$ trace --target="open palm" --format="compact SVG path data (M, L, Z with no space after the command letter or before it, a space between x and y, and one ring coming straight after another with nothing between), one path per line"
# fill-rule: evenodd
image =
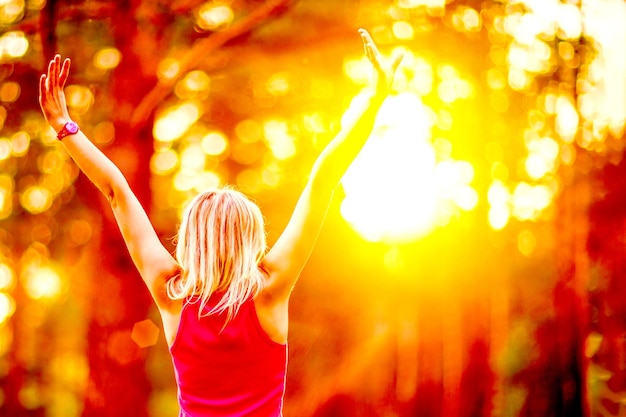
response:
M358 29L363 43L366 55L374 67L376 74L375 86L376 94L387 95L391 87L395 73L403 57L402 55L395 55L390 62L384 60L377 47L367 30L363 29Z
M70 62L69 58L65 59L61 65L61 55L56 55L49 63L46 73L41 75L39 86L39 102L46 121L57 131L62 128L65 123L70 120L65 95L63 90L69 74Z

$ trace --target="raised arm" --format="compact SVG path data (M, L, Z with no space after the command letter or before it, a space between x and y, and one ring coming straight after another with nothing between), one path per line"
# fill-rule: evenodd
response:
M372 131L376 115L389 92L393 77L402 57L397 55L390 63L384 62L376 46L367 31L359 29L366 55L374 67L372 94L362 107L358 116L351 125L345 126L320 154L314 165L308 181L297 203L291 218L286 228L265 258L263 266L268 273L269 279L266 291L276 302L287 301L292 288L308 258L317 238L335 189L346 171L366 142Z
M69 154L83 172L105 196L110 203L116 219L131 256L143 279L159 307L167 307L168 301L165 291L165 280L178 272L178 265L161 243L143 208L130 188L124 176L114 163L109 159L79 130L77 133L63 137L62 142ZM69 114L63 89L69 74L70 60L66 58L61 64L61 57L57 55L50 61L46 73L41 75L39 87L39 100L42 111L49 125L57 132L61 131L71 119Z

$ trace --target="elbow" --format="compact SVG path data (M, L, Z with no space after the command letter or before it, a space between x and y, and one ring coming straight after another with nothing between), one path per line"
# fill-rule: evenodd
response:
M340 178L335 178L335 176L315 175L310 178L307 186L309 189L311 196L314 200L318 200L330 199L332 196L339 183Z
M313 195L321 197L327 196L331 196L341 180L343 171L335 168L328 161L324 161L324 163L318 163L315 165L309 178L308 185L312 194Z
M103 184L100 188L100 190L113 209L119 204L120 198L124 195L125 189L129 189L128 185L125 181L121 184L109 183Z
M106 185L99 188L101 192L109 203L113 206L115 202L116 197L116 193L113 187L109 184Z

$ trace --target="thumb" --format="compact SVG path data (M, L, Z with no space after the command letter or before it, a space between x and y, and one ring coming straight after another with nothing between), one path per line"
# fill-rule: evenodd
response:
M396 54L395 52L391 63L391 70L394 74L400 64L403 59L404 55L402 52L397 52Z

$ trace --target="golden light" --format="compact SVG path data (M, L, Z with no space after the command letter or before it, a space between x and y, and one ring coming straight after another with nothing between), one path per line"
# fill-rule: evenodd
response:
M582 19L581 10L576 4L559 4L559 9L556 18L559 29L559 37L562 39L578 39L582 33Z
M197 177L187 174L179 172L173 176L173 186L176 190L181 191L189 191L193 189L196 183Z
M25 55L28 50L29 46L28 40L23 32L19 31L10 31L3 34L0 38L0 57L4 56L8 56L10 58L19 58Z
M425 6L432 9L441 9L445 8L446 0L395 0L399 7L410 9L415 8L422 6Z
M23 16L25 4L24 0L4 0L0 2L0 24L7 25L15 22Z
M118 66L121 60L122 56L120 51L116 48L112 47L108 47L99 50L95 55L93 59L94 64L97 68L104 69L112 69Z
M217 156L223 154L226 150L228 146L228 141L226 137L222 133L218 132L211 132L203 137L201 143L201 147L204 152L208 155Z
M459 6L452 17L452 23L455 28L460 31L473 32L481 31L480 30L482 26L482 20L478 11L470 7Z
M12 288L15 284L15 275L12 268L5 264L0 264L0 290L8 290Z
M31 0L27 2L27 8L31 10L42 10L45 5L47 0Z
M6 160L7 159L11 156L12 152L12 150L11 141L5 138L0 138L0 161Z
M195 191L199 192L207 189L220 187L223 183L222 179L218 173L211 171L203 171L198 177L198 179L195 185Z
M541 179L547 175L555 172L560 151L559 144L552 138L545 137L530 140L527 144L529 154L525 162L525 167L528 174L532 179L537 180Z
M204 169L206 160L206 156L202 148L199 144L192 143L187 146L180 154L180 168L182 172L192 173L196 172L200 172Z
M194 102L186 102L179 105L171 107L159 114L153 128L153 133L155 140L163 142L171 142L181 137L199 118L201 114L200 105Z
M565 96L560 96L556 102L555 130L566 143L571 143L573 142L578 131L579 123L579 114L571 99Z
M535 235L532 231L528 230L523 230L518 234L517 245L519 251L524 255L528 257L532 255L537 245L537 240Z
M583 27L586 35L591 37L599 45L597 55L588 67L586 77L589 81L583 95L580 99L587 120L593 120L594 128L598 125L599 137L603 137L605 128L617 137L622 136L626 122L626 72L626 57L623 40L626 36L626 3L620 0L602 1L587 0L582 2Z
M511 198L510 191L503 182L499 180L493 181L488 190L487 197L490 207L488 215L489 225L495 230L501 230L507 225L510 218L510 202Z
M351 226L367 240L380 241L391 244L405 243L426 235L436 227L445 226L457 212L475 209L479 196L470 185L474 174L473 166L467 162L449 159L438 160L436 148L431 141L431 131L434 121L431 110L421 102L420 97L411 92L388 98L378 116L374 133L342 180L346 196L341 205L341 213ZM343 124L353 116L353 108L358 108L364 96L357 96L344 116Z
M545 185L531 185L525 182L520 182L515 188L513 192L511 201L513 214L517 219L522 221L529 220L537 220L539 215L551 204L554 196L552 191Z
M64 346L71 346L63 349L55 349L54 353L47 359L48 363L46 372L48 381L55 381L48 384L46 389L47 407L47 414L51 416L75 416L80 414L80 411L83 407L81 398L76 393L85 391L88 385L90 370L87 358L77 349L71 347L73 342L67 342L68 339L72 340L71 336L65 334L63 340ZM71 391L66 387L72 387Z
M257 122L253 120L247 119L238 123L235 128L235 133L237 137L241 142L248 143L253 143L261 140L263 135L263 129L261 125Z
M268 146L275 157L280 160L285 160L293 157L296 153L295 137L289 132L289 126L286 121L278 120L268 120L263 124L265 142Z
M180 62L173 58L166 58L159 63L157 70L157 75L159 79L164 80L168 80L172 79L176 77L180 71Z
M369 81L372 75L372 71L371 64L366 57L362 57L358 59L348 59L344 60L343 69L344 73L355 83L361 85L366 85Z
M510 217L510 209L506 206L495 206L490 208L488 214L488 220L490 227L495 230L502 230L508 224Z
M277 164L265 164L262 170L261 175L261 179L264 186L268 188L277 188L282 181L283 176L279 167Z
M515 90L522 91L527 90L531 83L532 83L532 79L528 73L522 69L511 67L509 71L508 78L508 82L510 87Z
M19 391L18 396L20 402L23 407L29 410L36 409L42 407L44 400L43 390L41 384L37 382L34 378L30 378L25 381L21 387Z
M11 138L11 145L12 155L18 157L26 155L30 146L30 137L27 133L23 131L19 131L14 134Z
M289 92L290 86L289 78L288 74L284 72L280 72L272 75L266 83L266 87L268 92L273 96L284 96Z
M15 102L19 98L21 91L20 85L15 82L4 82L0 88L0 100L4 102Z
M0 219L4 219L10 216L12 212L13 208L13 197L14 181L11 175L0 175Z
M393 23L392 30L394 35L397 39L404 40L408 40L413 39L414 35L414 30L410 23L403 21L397 21Z
M151 158L150 162L151 172L152 172L158 175L166 175L170 173L177 167L178 163L178 154L174 151L170 149L166 149L164 150L158 150L154 152Z
M495 68L490 68L487 72L487 83L491 89L496 90L503 90L507 84L505 75L499 70Z
M63 291L63 284L60 276L52 268L48 267L29 266L25 268L23 276L24 289L29 297L35 299L53 299L58 297Z
M53 148L38 157L37 162L38 167L41 173L50 174L55 174L61 171L65 162L65 158L63 153L59 152L57 148Z
M194 190L199 191L204 189L217 187L222 184L222 180L218 173L210 171L205 171L201 173L189 172L178 172L173 179L173 184L175 189L181 191L189 191Z
M197 92L201 91L208 90L210 85L210 76L203 71L195 70L190 72L184 77L183 82L186 89Z
M438 89L438 95L443 103L451 103L459 99L464 99L469 97L471 93L471 88L470 84L466 81L460 80L447 80L440 83Z
M68 106L77 114L84 114L88 112L90 108L94 101L94 97L90 89L86 87L79 85L69 85L65 90L67 101Z
M0 324L4 323L14 314L16 307L14 299L9 295L5 293L0 292Z
M67 184L66 183L62 175L52 174L42 174L39 179L39 187L46 189L54 196L60 194L64 189Z
M196 23L200 29L214 31L223 29L234 20L234 12L228 5L215 5L206 3L198 12L196 18Z
M398 247L390 247L387 251L384 256L383 263L384 261L385 266L388 270L395 271L401 270L405 264L405 260L403 256Z
M574 47L570 42L562 41L558 43L558 53L561 58L567 61L574 59L576 55L576 51Z
M49 190L45 188L37 186L30 186L20 196L20 202L23 208L29 212L34 214L41 213L49 209L52 204L53 199Z
M413 54L406 54L402 61L406 61L412 58L413 62L412 65L414 72L413 79L411 85L412 90L417 94L421 96L424 96L428 94L432 91L434 79L434 75L432 66L429 62L422 58L413 56Z
M328 131L328 129L322 115L319 113L314 113L312 114L308 114L304 115L302 120L304 129L308 132L314 134L319 134L324 133ZM314 146L318 145L315 140L314 138Z

